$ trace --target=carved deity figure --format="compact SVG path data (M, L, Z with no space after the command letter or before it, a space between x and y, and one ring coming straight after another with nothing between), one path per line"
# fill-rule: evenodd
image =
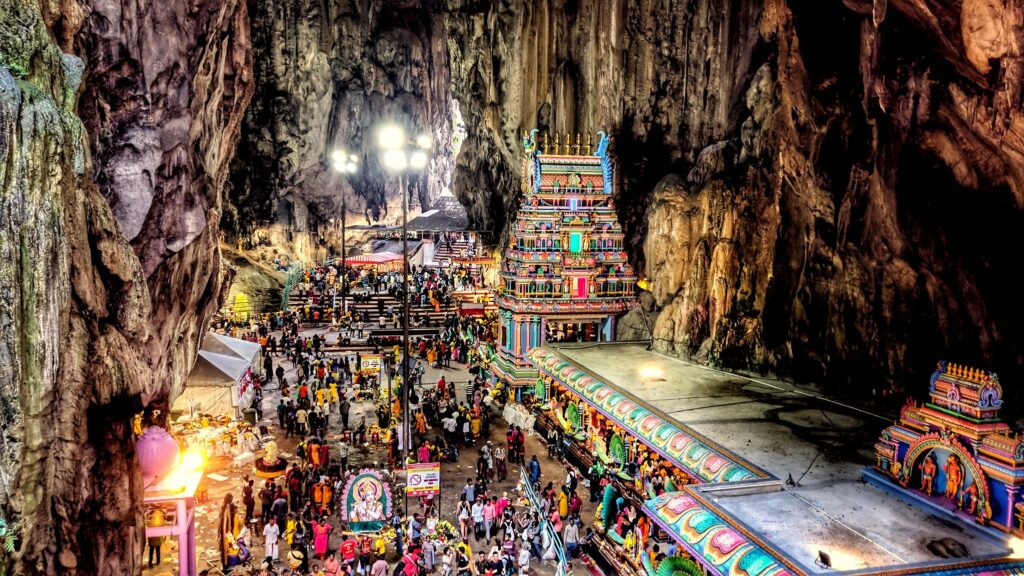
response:
M960 509L965 509L965 502L967 506L966 510L969 514L974 515L977 507L977 498L978 496L976 483L972 482L963 490L960 493L958 505Z
M937 471L937 467L934 456L930 454L925 458L923 463L918 466L921 472L921 478L920 489L925 492L928 496L932 496L934 478Z
M946 464L942 467L946 474L946 483L945 496L950 499L955 498L962 488L963 482L963 469L959 462L959 458L955 454L951 454L948 458Z
M279 451L275 441L271 440L265 446L265 453L263 459L267 464L273 464L277 463Z

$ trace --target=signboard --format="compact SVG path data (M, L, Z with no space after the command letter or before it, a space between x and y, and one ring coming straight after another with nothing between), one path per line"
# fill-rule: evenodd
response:
M348 481L342 493L343 511L349 529L354 532L369 532L382 530L392 513L392 503L390 490L378 471L369 469L364 469Z
M409 464L407 468L407 482L406 491L408 496L419 497L417 496L436 495L440 493L440 463L424 463L422 464Z
M367 371L380 375L382 364L382 354L363 354L361 358L361 363L360 370Z

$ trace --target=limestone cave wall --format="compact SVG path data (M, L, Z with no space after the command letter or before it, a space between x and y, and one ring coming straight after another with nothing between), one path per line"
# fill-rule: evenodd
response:
M449 188L466 206L473 226L497 242L517 201L524 130L612 134L618 159L619 208L636 264L653 282L656 346L705 361L829 384L838 392L868 396L895 393L908 383L918 383L940 357L1002 371L1010 389L1024 375L1018 331L1024 316L1009 281L1021 252L1021 0L643 0L347 1L261 0L254 9L257 90L232 178L228 229L276 225L275 240L302 244L306 254L338 211L342 192L358 222L394 221L400 188L382 175L373 157L372 128L390 117L433 130L436 158L425 181L412 182L413 205L427 206L438 190ZM330 173L326 156L338 145L360 152L364 169L350 181Z
M222 286L218 243L222 190L245 108L253 92L247 3L235 0L215 2L121 2L0 0L0 401L0 514L16 535L14 555L0 554L0 574L138 574L144 538L140 484L130 419L145 406L160 406L184 381Z
M704 361L824 383L838 393L864 397L917 390L939 357L981 365L1002 373L1010 396L1019 398L1022 361L1019 331L1024 315L1009 281L1022 248L1021 32L1022 4L1019 0L904 0L672 2L654 0L451 3L446 22L452 95L460 103L469 134L452 181L478 221L498 221L515 205L519 134L532 126L570 133L606 130L614 136L621 182L618 206L638 265L652 281L655 346Z
M308 261L323 257L326 243L337 243L338 223L344 202L348 213L348 224L396 224L399 220L401 191L409 193L410 219L448 186L452 136L448 100L443 15L417 2L396 2L337 0L256 0L252 12L253 34L258 55L255 60L256 94L245 121L239 153L234 166L224 227L231 234L257 233ZM411 137L423 132L432 136L434 149L430 167L420 174L397 179L381 168L374 139L377 127L385 123L400 123ZM330 153L339 148L358 155L359 170L354 176L342 176L332 171Z

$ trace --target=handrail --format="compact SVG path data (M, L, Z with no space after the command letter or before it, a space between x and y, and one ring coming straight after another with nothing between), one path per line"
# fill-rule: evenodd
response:
M547 517L543 514L540 499L534 490L529 480L528 474L525 468L520 465L520 482L524 485L527 498L536 512L541 519L541 529L548 534L551 543L549 550L542 550L542 556L547 554L552 547L556 555L557 561L556 572L556 576L561 576L570 573L568 561L565 553L565 549L562 543L561 535L556 532Z
M282 291L281 310L282 312L287 311L292 288L302 276L306 269L301 263L296 261L290 265L288 274Z

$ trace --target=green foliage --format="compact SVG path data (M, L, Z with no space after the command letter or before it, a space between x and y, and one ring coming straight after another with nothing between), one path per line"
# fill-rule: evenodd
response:
M0 66L7 68L12 75L16 78L23 80L27 79L28 75L28 70L21 64L17 62L1 62Z
M0 515L0 548L7 554L13 553L15 549L18 527L17 523L9 524L7 520L4 516Z

